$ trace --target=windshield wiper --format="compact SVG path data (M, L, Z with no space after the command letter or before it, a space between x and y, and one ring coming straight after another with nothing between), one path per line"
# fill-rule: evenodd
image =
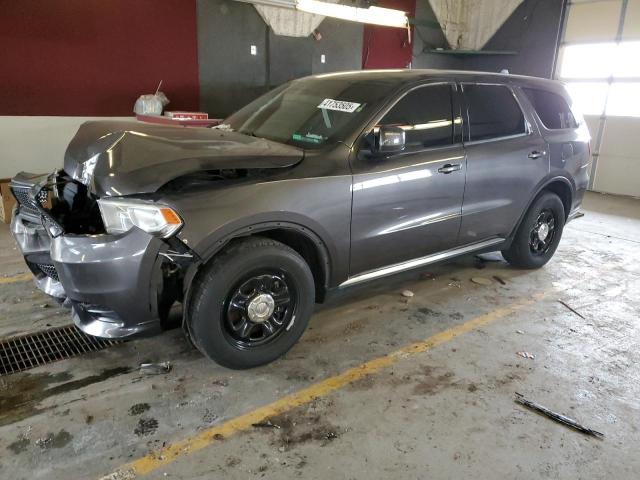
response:
M253 132L247 131L238 131L238 133L256 138L264 138L257 135Z

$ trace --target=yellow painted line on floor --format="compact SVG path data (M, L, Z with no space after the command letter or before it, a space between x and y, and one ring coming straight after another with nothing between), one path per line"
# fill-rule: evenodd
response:
M21 274L10 277L1 277L0 280L0 284L6 284L24 282L33 279L33 274L29 273L24 273L26 274Z
M273 402L220 424L199 432L195 435L176 442L123 465L113 472L100 478L100 480L128 480L147 474L161 467L240 432L248 430L255 424L310 402L319 397L324 397L349 384L362 379L392 365L405 358L431 349L466 333L480 328L516 312L539 301L551 291L548 291L477 317L469 321L438 333L424 340L412 344L386 355L366 362L337 375L323 380L295 393L288 395Z

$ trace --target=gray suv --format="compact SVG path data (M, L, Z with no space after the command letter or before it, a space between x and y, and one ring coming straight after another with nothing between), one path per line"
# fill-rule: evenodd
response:
M48 175L18 174L10 185L18 202L11 228L39 288L71 307L75 324L89 334L113 339L162 330L172 304L183 303L183 330L201 352L228 368L247 368L270 362L291 348L303 332L315 307L330 291L474 252L502 251L505 259L518 268L539 268L555 254L565 223L577 214L588 182L589 134L583 119L573 109L563 85L552 81L518 76L449 71L408 70L350 72L320 75L292 81L260 97L212 129L172 127L130 122L101 121L83 124L69 145L62 169Z

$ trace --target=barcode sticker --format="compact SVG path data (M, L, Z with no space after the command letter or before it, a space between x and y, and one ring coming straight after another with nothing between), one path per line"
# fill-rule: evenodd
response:
M318 108L349 113L353 113L362 104L352 102L336 100L327 98L322 101L318 106Z

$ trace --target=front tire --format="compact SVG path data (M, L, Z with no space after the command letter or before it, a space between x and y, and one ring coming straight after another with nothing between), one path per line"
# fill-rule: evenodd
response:
M530 207L521 223L509 248L502 251L503 257L511 264L519 268L530 269L540 268L548 262L555 252L560 241L565 223L565 212L563 203L557 195L551 192L543 192L536 199Z
M208 264L195 280L187 318L189 332L196 347L209 358L226 367L236 369L244 369L266 364L280 357L294 345L303 333L313 312L315 295L315 286L312 273L307 263L297 252L282 243L264 237L250 237L229 246Z

